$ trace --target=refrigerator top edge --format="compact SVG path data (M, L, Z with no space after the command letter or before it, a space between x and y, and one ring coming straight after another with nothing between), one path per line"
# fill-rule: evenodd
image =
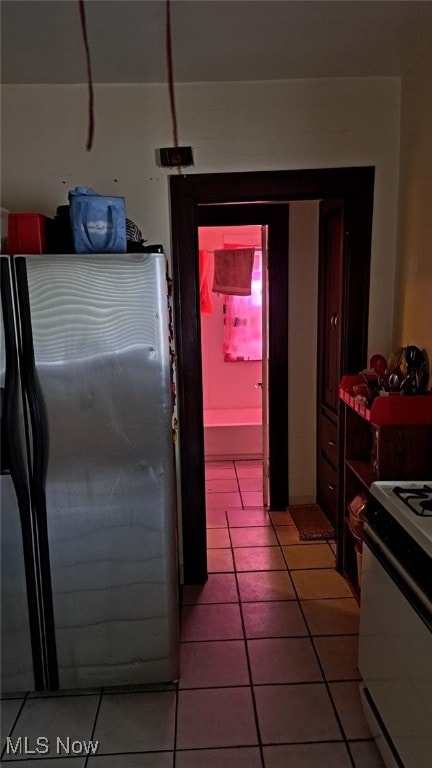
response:
M52 253L28 254L24 253L16 254L1 254L2 257L17 259L22 258L28 259L59 258L67 260L75 259L80 260L87 260L93 258L100 258L116 260L117 259L133 261L141 261L151 257L161 257L166 258L166 252L157 250L156 251L136 252L128 252L110 253L106 252L98 253Z

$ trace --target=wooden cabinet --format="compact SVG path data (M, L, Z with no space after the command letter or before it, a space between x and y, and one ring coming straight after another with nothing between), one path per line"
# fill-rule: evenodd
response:
M340 569L350 585L355 596L359 599L360 591L358 561L359 539L353 534L352 515L349 507L361 494L367 501L371 483L378 480L426 480L432 477L432 395L414 397L394 396L376 398L370 409L357 404L349 390L356 377L343 377L340 390L341 404L340 418L341 422L343 460L342 465L341 502L339 509L339 526L342 534L339 558Z
M320 203L320 224L319 307L320 320L319 327L321 364L320 369L319 394L321 407L325 408L336 415L338 408L338 387L341 376L335 376L340 370L343 292L342 287L344 260L344 240L345 236L344 217L344 202L339 200L331 200Z
M342 328L341 321L343 296L344 236L344 202L340 200L328 200L320 203L320 233L318 355L318 413L317 436L318 447L317 454L317 501L336 530L338 501L338 476L339 458L338 435L338 387L341 374L341 350Z
M317 487L317 502L328 518L336 530L337 520L339 475L338 469L339 463L339 433L338 418L331 413L327 414L322 408L320 419L319 431L318 433L320 438L319 443L317 474L318 478Z
M337 527L340 486L341 448L339 444L339 384L343 372L356 372L364 367L365 360L368 314L368 300L370 239L370 200L367 206L362 224L353 217L352 201L346 198L321 200L319 216L318 331L317 392L317 502L335 529L338 549L341 545L341 535Z

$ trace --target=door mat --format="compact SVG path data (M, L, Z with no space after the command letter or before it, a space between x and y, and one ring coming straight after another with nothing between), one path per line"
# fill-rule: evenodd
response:
M315 504L309 504L307 505L301 505L289 506L288 509L299 536L300 540L321 539L325 539L334 538L335 532L333 527L319 506Z

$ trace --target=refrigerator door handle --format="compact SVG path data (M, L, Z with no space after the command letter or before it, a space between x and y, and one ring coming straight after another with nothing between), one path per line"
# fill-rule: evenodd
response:
M52 591L45 489L48 437L46 433L43 399L41 394L36 372L33 343L29 292L28 288L26 262L24 257L14 258L19 314L20 348L21 376L24 397L30 418L31 432L31 454L29 458L30 488L33 512L37 529L40 580L42 595L44 641L47 663L48 686L49 690L57 690L59 686Z
M16 495L21 527L28 609L35 689L41 690L47 687L45 653L42 628L40 587L36 571L37 565L29 487L21 446L19 442L18 410L19 386L19 367L10 264L8 258L2 258L0 267L1 281L1 297L4 332L5 370L4 388L2 394L2 464L2 472L10 474Z
M45 483L47 452L47 437L45 433L42 399L40 395L35 368L29 297L25 259L18 257L15 261L17 277L17 289L19 310L21 354L21 377L31 425L31 444L32 448L29 463L31 475L32 497L37 509L45 509Z
M1 258L1 291L4 332L4 344L6 361L4 386L2 401L2 420L4 427L2 437L7 436L7 442L6 447L8 459L6 469L10 472L17 497L20 510L22 510L27 496L27 486L25 470L21 460L20 449L17 440L18 431L16 427L16 406L18 395L18 379L19 375L15 325L10 271L8 258Z

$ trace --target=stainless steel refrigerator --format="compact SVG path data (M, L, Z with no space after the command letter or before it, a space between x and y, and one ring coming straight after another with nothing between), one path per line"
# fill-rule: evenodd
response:
M1 257L2 339L1 595L2 691L66 689L172 681L178 678L178 575L168 298L165 255L159 254L48 255Z

